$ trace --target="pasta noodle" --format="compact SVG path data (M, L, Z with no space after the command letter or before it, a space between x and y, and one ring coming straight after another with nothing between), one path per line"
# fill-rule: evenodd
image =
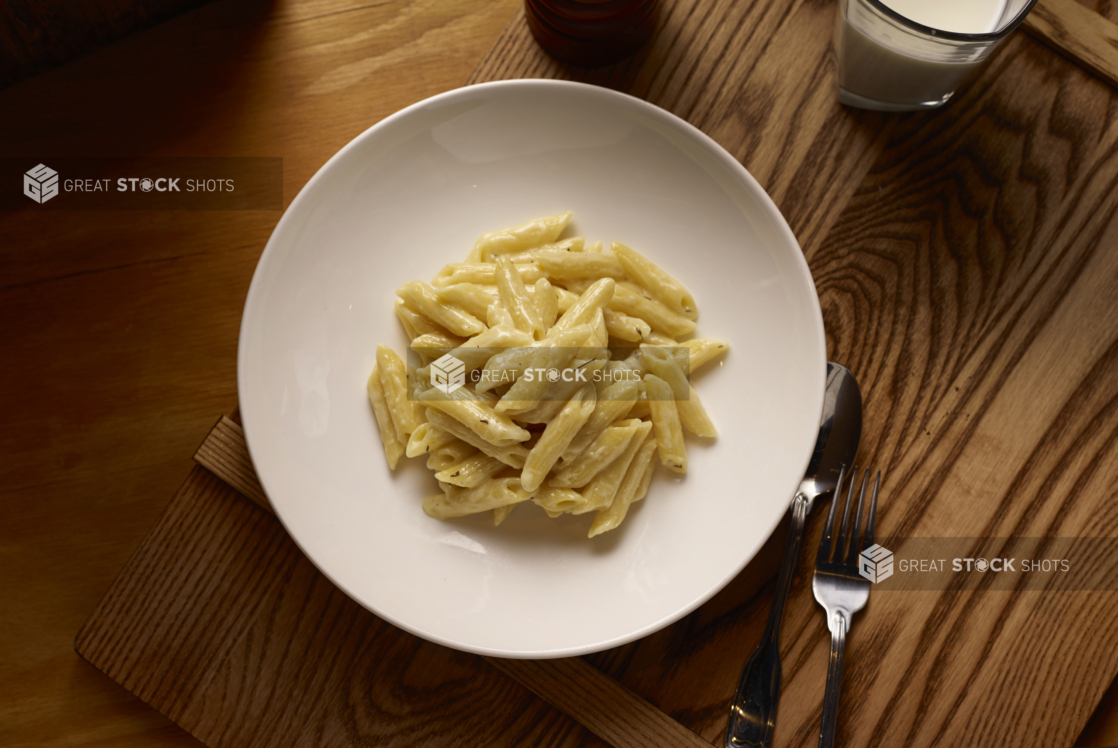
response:
M615 241L608 250L579 236L561 239L573 216L569 211L482 235L461 263L446 264L428 284L414 279L398 287L394 310L412 347L408 363L386 346L378 346L366 391L389 466L394 471L401 457L423 457L441 489L421 502L426 515L441 520L486 512L500 526L519 503L534 503L550 517L595 513L587 536L591 538L621 526L633 504L645 498L658 463L678 473L687 473L686 432L712 439L717 431L690 382L690 373L729 350L727 342L703 338L681 340L694 332L698 311L695 299L678 279L637 251Z
M607 468L599 472L585 488L582 494L587 503L584 511L593 511L607 510L613 502L632 461L641 445L652 429L652 424L647 421L638 421L623 449Z
M649 373L644 380L645 389L647 394L651 418L655 431L659 457L662 464L676 472L685 473L687 469L687 460L682 431L676 403L672 398L673 394L668 383Z
M651 347L643 351L648 368L655 374L667 382L672 391L681 425L685 430L703 437L715 437L717 433L698 397L689 383L679 356L673 354L677 351L689 360L690 355L688 349L684 348L669 349L661 347Z
M504 468L505 464L499 460L483 453L478 453L435 474L436 479L443 483L451 484L467 488L474 488L487 480Z
M410 436L422 422L422 418L418 411L418 405L409 397L407 371L403 362L396 353L386 346L380 345L377 349L377 369L380 377L381 387L398 440L402 443L406 443Z
M390 469L394 470L400 458L405 453L405 445L399 438L394 426L382 386L378 370L374 368L367 381L367 394L376 420L386 456Z

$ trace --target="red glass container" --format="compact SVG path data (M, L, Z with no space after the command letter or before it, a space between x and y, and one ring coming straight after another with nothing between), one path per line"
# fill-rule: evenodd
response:
M650 39L655 29L658 16L659 0L525 0L527 21L532 34L543 49L558 60L581 67L597 67L613 63L633 54Z

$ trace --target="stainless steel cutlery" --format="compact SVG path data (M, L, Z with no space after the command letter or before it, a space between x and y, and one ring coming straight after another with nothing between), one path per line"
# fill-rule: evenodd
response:
M868 600L871 582L860 573L863 552L874 545L874 526L881 475L876 473L868 506L865 501L870 471L863 471L860 484L858 467L847 470L857 451L861 429L861 395L853 375L840 365L829 362L824 410L816 445L805 477L792 503L791 527L769 620L761 641L743 670L731 708L725 739L725 748L768 748L771 744L781 685L781 666L778 646L780 625L807 517L817 496L834 492L817 558L813 581L814 596L826 612L828 628L832 636L820 737L820 748L830 748L834 745L845 642L854 615ZM841 524L836 532L835 523L840 502L843 506ZM852 522L851 514L855 492L858 496Z
M826 612L831 644L820 734L820 748L833 748L836 728L845 642L855 612L861 610L868 600L871 582L860 574L861 553L874 544L874 524L881 476L879 471L873 483L870 505L865 507L868 470L863 473L854 520L850 523L850 514L859 471L856 466L849 477L840 530L835 533L835 518L842 495L843 476L834 494L818 553L813 581L814 596ZM863 513L867 516L865 530L861 532Z

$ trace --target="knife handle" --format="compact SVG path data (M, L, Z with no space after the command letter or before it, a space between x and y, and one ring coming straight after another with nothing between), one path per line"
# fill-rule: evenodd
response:
M793 498L790 532L777 582L776 593L762 640L743 670L737 691L730 707L730 715L725 738L725 748L766 748L770 747L779 698L781 679L781 665L779 653L779 630L802 539L805 522L812 503L811 498L801 491Z

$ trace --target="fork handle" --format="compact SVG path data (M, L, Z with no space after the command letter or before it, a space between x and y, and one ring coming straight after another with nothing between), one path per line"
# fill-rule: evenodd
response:
M848 624L845 614L840 611L836 611L829 622L832 635L825 694L822 715L822 723L819 744L820 748L834 748L840 694L840 690L845 641Z

